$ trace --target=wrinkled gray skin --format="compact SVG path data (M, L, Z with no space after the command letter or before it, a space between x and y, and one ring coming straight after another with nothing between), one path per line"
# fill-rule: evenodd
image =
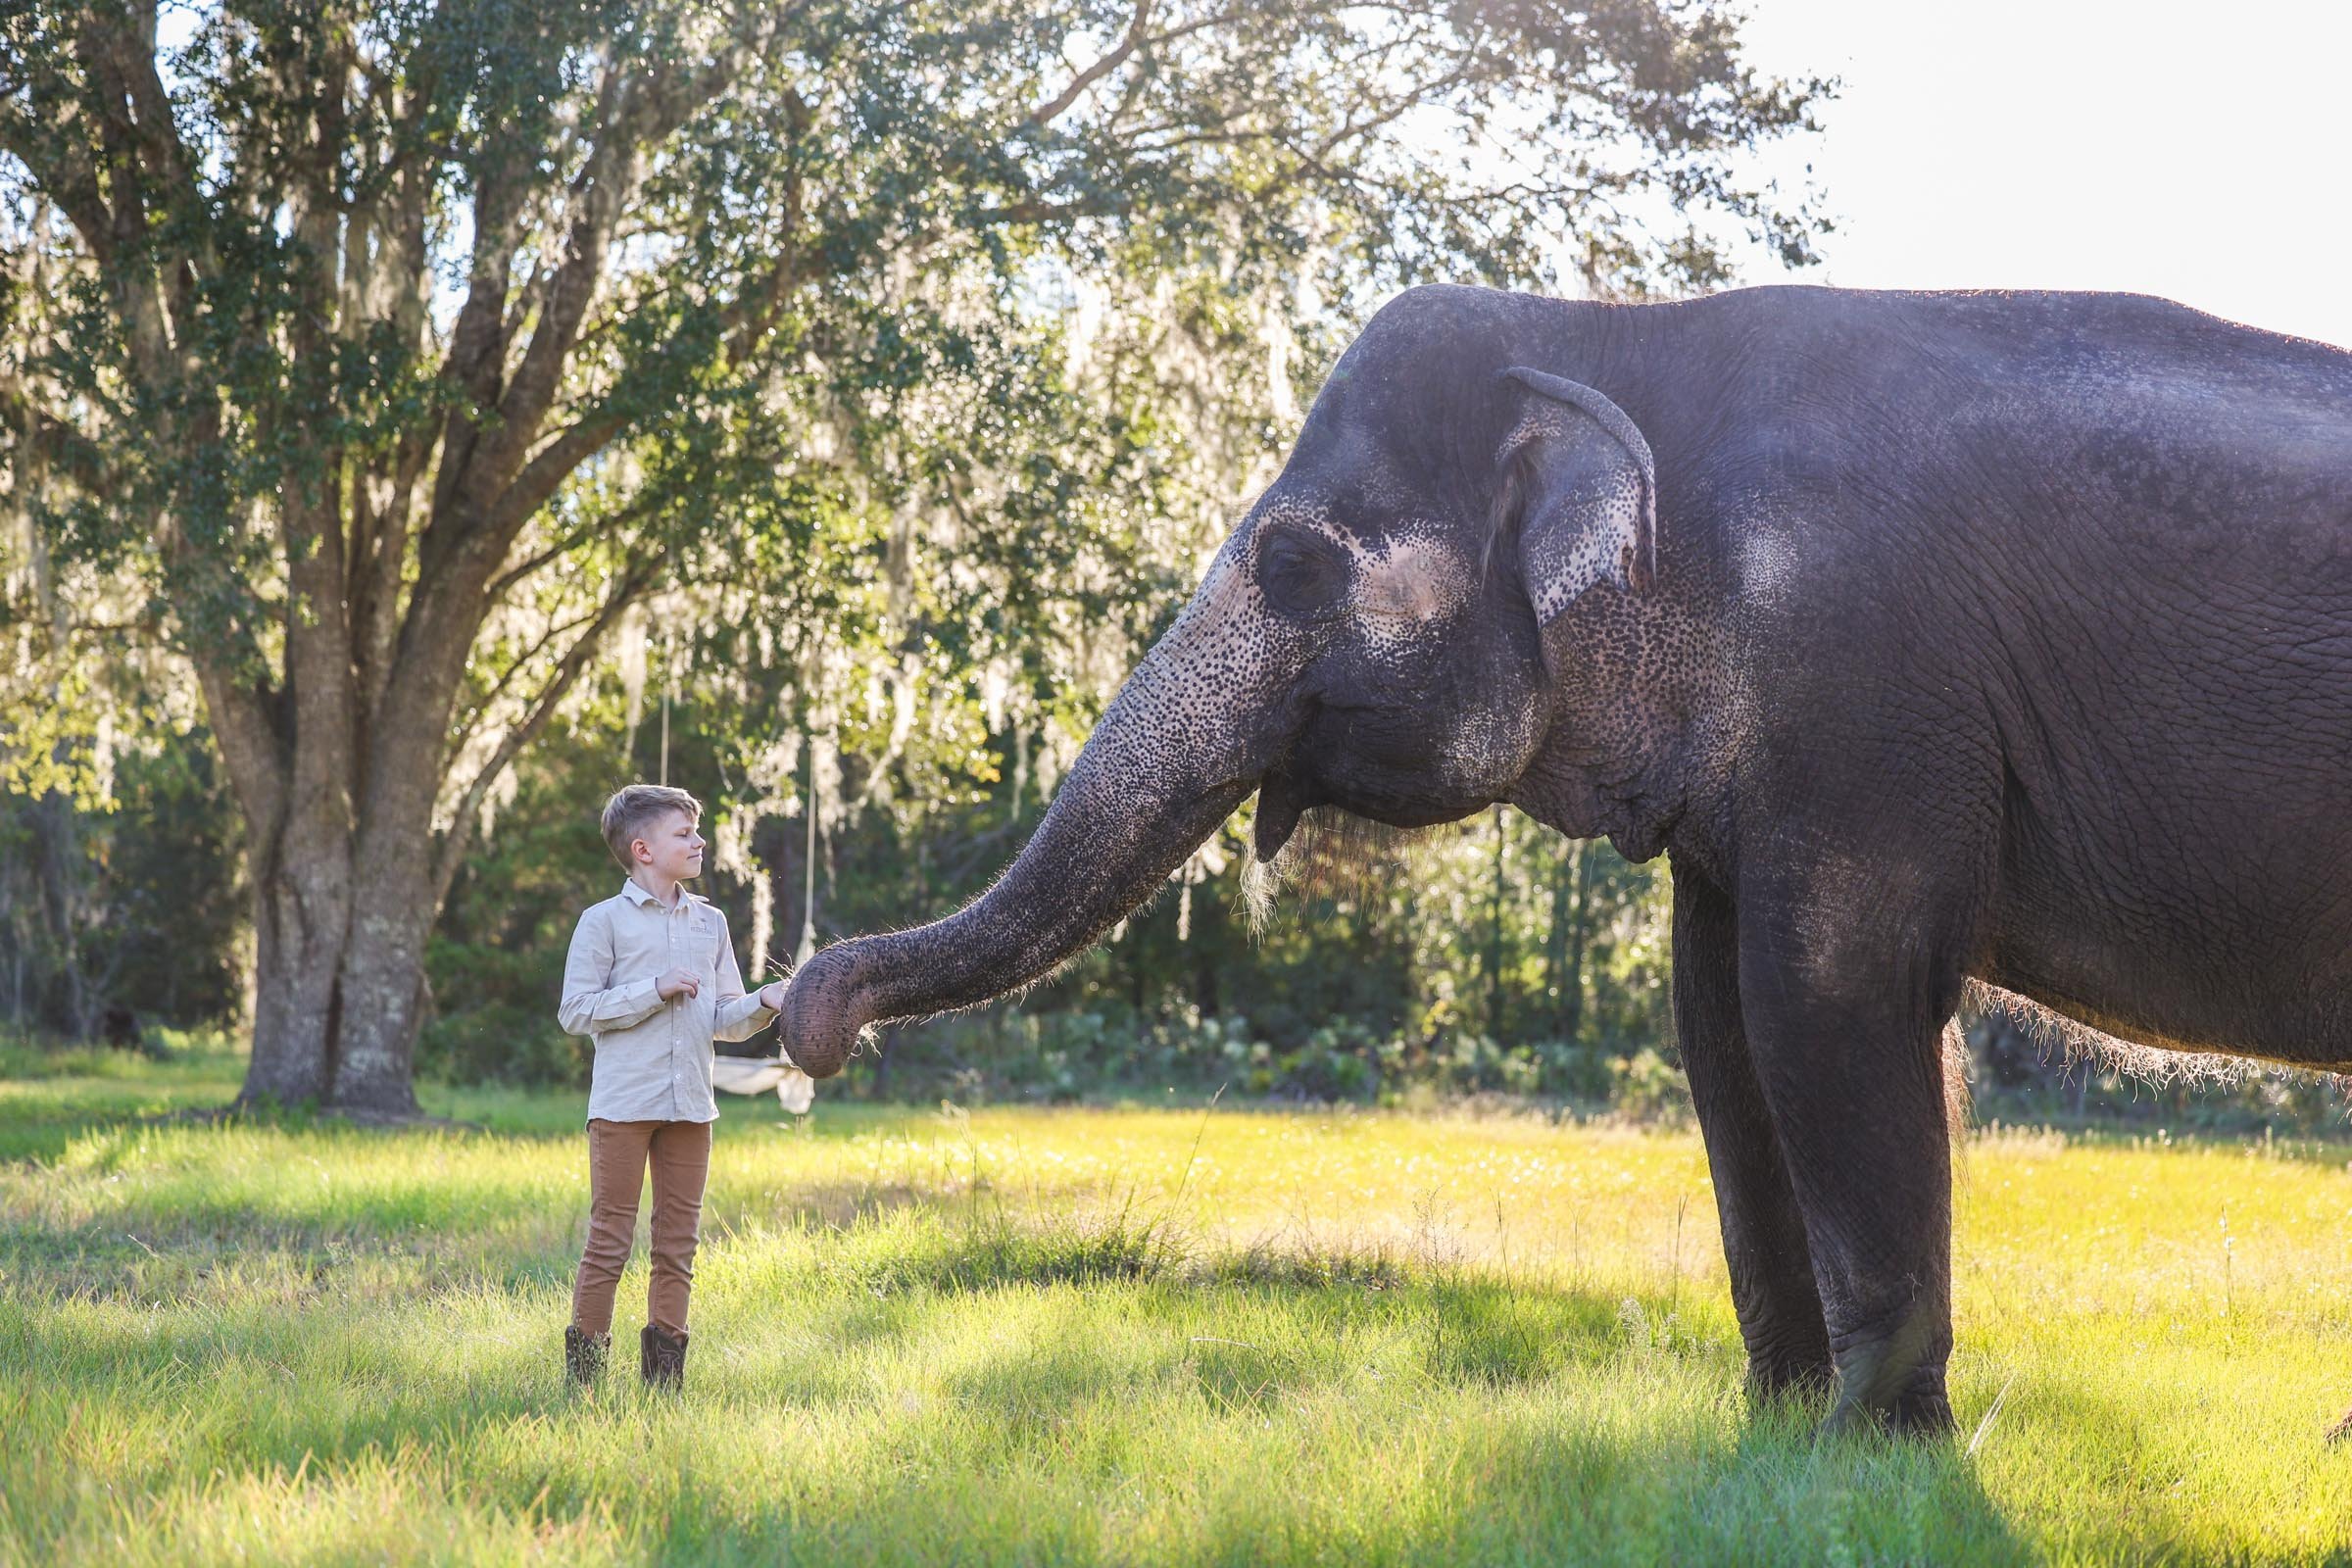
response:
M1044 976L1126 914L1255 790L1260 855L1273 855L1306 807L1326 804L1396 825L1438 823L1506 800L1568 836L1607 835L1629 858L1672 857L1677 1028L1711 1163L1733 1290L1757 1393L1835 1389L1834 1422L1948 1427L1950 1170L1938 1037L1971 975L2110 1033L2159 1048L2352 1068L2352 356L2133 296L1750 290L1666 306L1611 307L1434 287L1393 301L1334 369L1282 474L1235 529L1183 616L1142 662L1094 734L1034 839L987 896L932 926L832 946L795 977L785 1010L787 1049L813 1075L838 1071L866 1024L973 1004Z

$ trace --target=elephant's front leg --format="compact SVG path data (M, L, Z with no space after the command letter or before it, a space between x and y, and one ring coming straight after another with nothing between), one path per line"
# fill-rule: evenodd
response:
M1674 1010L1679 1042L1707 1152L1736 1311L1748 1354L1748 1387L1758 1398L1828 1392L1835 1384L1828 1334L1800 1212L1748 1049L1740 1011L1737 926L1732 902L1690 866L1675 864L1673 943Z
M1920 910L1876 906L1828 909L1798 901L1749 898L1742 888L1740 997L1747 1036L1801 1211L1838 1382L1832 1430L1882 1420L1901 1432L1937 1433L1953 1425L1944 1379L1950 1348L1950 1152L1939 1036L1962 984L1957 956L1937 958L1955 922Z

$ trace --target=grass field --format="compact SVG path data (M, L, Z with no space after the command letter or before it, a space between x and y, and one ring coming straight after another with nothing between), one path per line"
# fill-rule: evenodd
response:
M2319 1441L2352 1398L2352 1147L2211 1146L1985 1131L1971 1143L1959 1203L1955 1445L1814 1444L1801 1417L1748 1411L1697 1138L1518 1117L1176 1109L920 1111L831 1105L793 1127L767 1102L728 1102L715 1150L686 1393L653 1397L620 1375L587 1397L565 1396L558 1351L586 1200L578 1097L436 1091L427 1103L488 1131L383 1134L297 1124L150 1124L141 1114L228 1097L238 1061L0 1056L0 1561L1098 1562L2352 1561L2352 1453ZM642 1320L643 1252L624 1285L616 1345Z

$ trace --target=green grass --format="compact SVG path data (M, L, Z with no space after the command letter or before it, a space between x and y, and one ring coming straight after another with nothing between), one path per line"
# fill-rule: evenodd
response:
M296 1121L152 1124L144 1112L226 1100L242 1063L195 1052L172 1061L0 1054L0 1561L1093 1562L2352 1561L2352 1455L2319 1441L2352 1397L2352 1148L2197 1145L1989 1132L1972 1142L1959 1200L1958 1444L1814 1443L1801 1416L1749 1411L1696 1137L1510 1118L1140 1109L939 1112L827 1104L796 1127L765 1102L729 1102L716 1144L686 1394L649 1397L628 1375L569 1398L557 1363L586 1196L578 1097L433 1091L427 1105L490 1130L373 1133ZM622 1287L621 1338L641 1319L643 1255Z

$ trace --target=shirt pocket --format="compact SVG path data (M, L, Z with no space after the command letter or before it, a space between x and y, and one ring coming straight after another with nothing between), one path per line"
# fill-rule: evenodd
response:
M691 935L697 951L701 956L702 970L707 981L715 982L722 968L723 950L717 922L707 915L697 915L692 923Z

